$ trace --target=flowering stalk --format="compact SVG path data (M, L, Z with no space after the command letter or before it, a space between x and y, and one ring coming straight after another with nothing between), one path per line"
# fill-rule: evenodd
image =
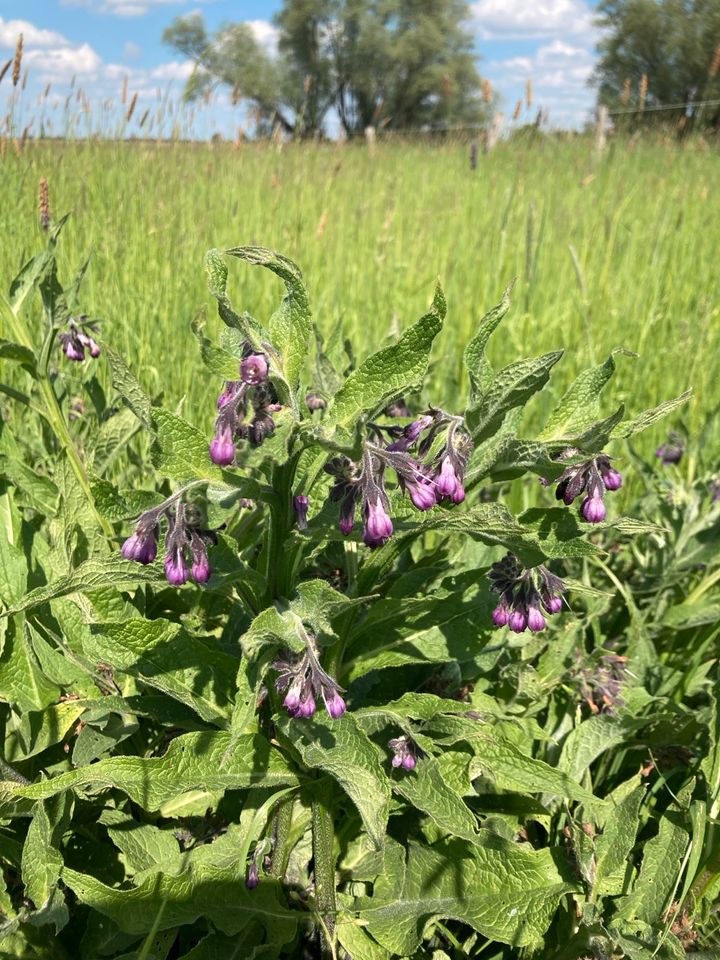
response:
M572 465L566 468L557 480L556 499L561 500L567 505L571 505L581 494L585 494L580 507L580 516L589 523L601 523L607 515L604 500L605 493L616 491L622 487L622 475L612 467L611 458L603 453L578 464ZM566 459L576 454L576 450L571 448L563 452L562 459Z
M532 632L540 632L546 627L546 619L542 611L552 615L560 612L562 608L562 596L565 588L561 579L551 573L542 565L525 570L513 555L508 553L503 559L493 564L487 575L491 583L491 591L499 595L499 602L492 614L493 623L499 627L507 625L513 632L520 633L528 629Z

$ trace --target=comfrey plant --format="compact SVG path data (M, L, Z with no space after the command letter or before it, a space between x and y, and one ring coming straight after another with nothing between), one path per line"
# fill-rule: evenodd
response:
M481 320L464 353L467 393L442 396L427 367L447 309L439 286L427 312L394 342L357 363L336 336L327 350L313 323L307 289L295 263L267 249L242 247L206 255L208 282L223 328L212 340L200 315L190 325L219 399L186 420L160 406L106 341L101 362L116 390L104 407L96 378L88 378L83 417L70 420L78 384L65 390L66 364L50 369L51 348L79 310L79 282L63 290L55 269L56 227L46 252L29 262L3 308L16 377L7 418L15 437L26 437L40 397L52 454L35 474L32 448L0 435L1 613L0 695L5 703L1 789L4 927L20 946L89 958L163 953L192 960L206 956L325 957L534 956L620 953L628 943L668 943L663 912L672 893L658 845L667 834L680 864L696 803L717 820L712 762L644 801L637 760L618 740L670 739L680 696L667 703L656 687L643 690L632 644L578 677L573 649L601 650L594 638L608 605L608 543L647 533L650 551L663 529L608 509L605 494L619 487L626 440L673 409L685 396L626 420L623 407L603 419L599 395L613 374L615 358L580 374L555 405L538 437L520 436L522 409L548 382L559 351L493 368L487 343L509 309L509 294ZM263 266L284 282L285 297L267 323L235 309L227 292L228 261ZM516 516L505 505L527 473L559 487L560 503L535 482L523 489L538 504ZM710 707L704 701L682 729L697 744L716 744ZM33 290L40 292L46 328L39 350L28 333L38 321L27 309ZM690 884L705 871L710 853L698 839ZM632 641L649 663L649 644L633 611Z

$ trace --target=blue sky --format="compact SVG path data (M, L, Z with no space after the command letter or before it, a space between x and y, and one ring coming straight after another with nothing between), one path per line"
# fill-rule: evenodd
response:
M249 21L262 41L272 50L275 34L271 20L281 1L240 0L37 0L0 0L0 58L10 58L19 32L24 33L25 63L29 68L27 86L16 114L26 121L37 112L37 105L49 82L52 88L42 105L54 133L59 131L63 106L75 76L75 92L80 87L94 108L103 102L110 116L126 75L129 94L138 93L138 111L156 106L159 96L178 97L191 66L160 42L163 29L176 15L200 11L211 29L226 21ZM593 0L474 0L468 25L475 37L481 70L501 97L501 109L509 116L525 90L527 78L532 78L533 94L532 120L539 106L547 111L550 126L580 126L592 111L594 96L586 81L592 70L598 33L593 24ZM198 109L191 123L201 136L217 130L230 136L244 119L242 109L232 109L225 94L218 94L209 106ZM11 89L7 78L0 89L0 98Z

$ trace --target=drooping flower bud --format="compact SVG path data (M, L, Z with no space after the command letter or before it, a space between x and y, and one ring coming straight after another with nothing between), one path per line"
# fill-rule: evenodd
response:
M344 700L338 691L334 690L330 696L326 697L323 691L323 696L328 714L333 719L338 719L343 716L346 711L346 705Z
M250 354L241 361L240 370L241 380L245 383L255 386L264 382L268 376L268 363L266 357L262 354Z
M357 495L358 491L356 487L352 487L342 501L340 510L339 527L344 536L348 536L352 531L354 524Z
M507 605L503 600L494 608L492 615L493 623L498 627L507 625L510 617L510 611Z
M581 506L581 515L588 523L600 523L606 518L606 509L602 497L598 492L593 495L585 498Z
M293 499L293 505L298 529L303 530L307 528L307 521L309 501L306 495L302 494L298 494Z
M232 431L231 427L223 421L219 426L215 435L209 446L209 451L212 462L219 466L225 467L232 463L235 457L235 447L233 442Z
M662 444L656 451L655 456L660 459L663 465L676 465L680 463L685 451L685 445L679 434L671 432L666 443Z
M524 632L528 625L528 618L526 612L522 609L514 609L511 613L508 620L508 625L511 631L518 633Z
M364 505L365 523L363 534L363 539L366 545L373 548L381 546L392 536L393 530L392 521L379 497L374 501L366 500Z
M622 487L622 475L617 470L611 469L602 474L602 477L605 488L609 491L616 491Z
M463 486L457 476L454 464L450 456L445 456L441 463L440 471L435 481L437 492L440 497L448 497L455 503L459 503L463 501L465 495Z
M131 560L146 565L152 563L155 559L157 554L158 536L157 513L154 509L145 513L139 518L134 532L124 543L121 549L121 554L124 559Z
M165 566L166 578L171 585L176 586L180 586L187 582L189 575L188 568L184 557L181 552L174 551L166 555L165 560Z
M400 737L391 739L388 743L388 747L394 753L390 764L395 768L402 768L408 771L412 770L416 767L418 759L418 749L416 744L407 735L401 735Z
M207 554L207 549L204 541L197 532L193 531L191 535L191 544L192 562L191 575L193 580L197 583L205 583L210 579L211 573L211 569Z
M403 481L402 484L407 491L413 504L418 510L425 511L433 508L437 502L435 489L432 481L418 470L415 480L409 481Z
M247 890L253 890L259 885L259 870L257 861L253 859L248 869L245 883Z
M320 395L316 393L310 392L306 394L305 400L308 411L313 412L325 409L327 405L326 400Z
M533 632L539 632L545 629L546 623L545 618L537 606L532 605L528 607L527 620L527 627Z

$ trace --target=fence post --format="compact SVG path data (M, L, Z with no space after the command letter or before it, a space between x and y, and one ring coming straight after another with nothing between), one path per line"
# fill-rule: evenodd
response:
M598 153L602 153L606 146L607 140L608 112L608 107L605 105L599 105L597 112L596 128L595 135L595 148Z

